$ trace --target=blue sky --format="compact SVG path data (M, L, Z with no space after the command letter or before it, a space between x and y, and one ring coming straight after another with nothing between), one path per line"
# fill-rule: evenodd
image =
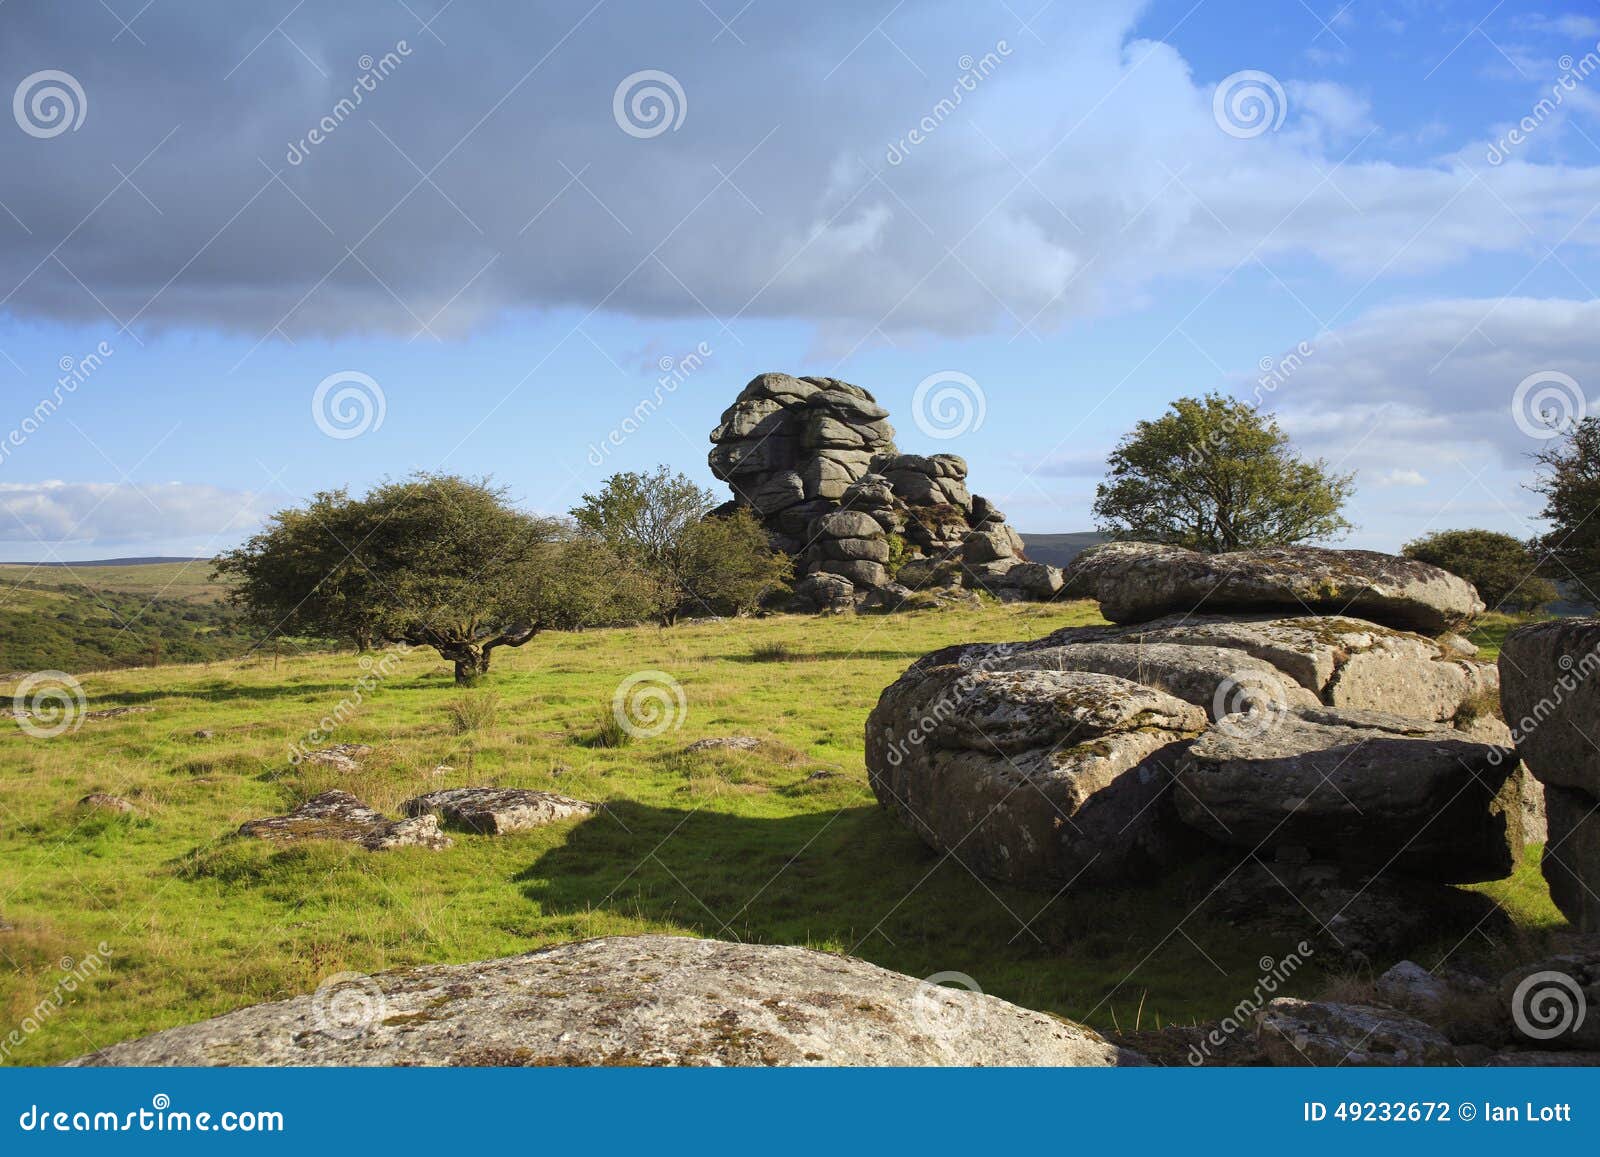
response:
M1264 401L1306 451L1358 472L1352 545L1391 549L1425 531L1468 525L1534 533L1527 479L1538 398L1578 409L1600 385L1600 4L1457 2L943 3L779 5L761 0L515 4L493 0L288 0L262 5L11 0L0 9L0 88L15 95L0 147L0 559L211 553L235 543L267 512L314 492L427 468L491 474L532 508L562 511L611 471L669 463L718 488L705 465L708 431L748 378L767 370L840 377L868 388L890 408L902 450L964 454L974 483L1025 532L1083 530L1108 448L1177 395L1218 388L1250 397L1263 365L1303 350ZM329 437L312 409L319 382L350 374L383 408L356 437ZM912 405L919 382L955 374L984 416L955 435ZM662 364L702 348L703 362L595 465L592 451L656 390ZM673 107L667 125L626 99L653 83ZM1263 95L1265 122L1216 100L1218 88ZM56 380L103 345L110 352L68 393Z

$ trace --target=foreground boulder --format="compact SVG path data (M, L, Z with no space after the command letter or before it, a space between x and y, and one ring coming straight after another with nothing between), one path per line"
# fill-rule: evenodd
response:
M1171 809L1170 777L1181 743L1206 726L1206 711L1171 694L1111 675L1077 670L984 670L958 647L921 660L884 693L868 719L866 759L871 786L879 801L936 849L953 853L980 874L1017 883L1040 884L1146 878L1178 859L1186 841Z
M1076 557L1063 574L1067 594L1097 599L1106 618L1117 623L1143 622L1171 613L1206 614L1276 610L1353 616L1435 636L1452 630L1485 609L1473 585L1443 570L1408 558L1369 551L1295 547L1249 550L1211 555L1160 544L1121 542L1090 548Z
M1456 1051L1445 1036L1425 1022L1391 1008L1334 1002L1315 1002L1283 997L1272 1000L1257 1016L1257 1033L1260 1047L1272 1064L1279 1066L1396 1066L1447 1065L1456 1063Z
M1520 756L1545 788L1548 838L1541 866L1553 900L1574 926L1583 931L1600 931L1600 747L1600 693L1595 678L1600 672L1600 618L1551 620L1514 630L1504 639L1500 659L1503 707Z
M260 1005L101 1050L71 1063L98 1066L384 1066L685 1065L689 1066L930 1065L1106 1066L1139 1062L1086 1028L979 993L939 987L856 960L803 949L657 936L635 936L587 941L475 964L407 968L362 978L342 996L326 992Z
M240 836L284 843L312 840L337 840L356 844L370 851L381 851L404 847L423 847L438 850L450 847L454 841L440 833L437 817L432 814L392 821L343 790L330 790L313 797L285 815L248 821L237 830Z
M463 787L432 792L406 801L403 809L409 817L437 816L448 826L486 835L497 835L529 830L565 819L588 817L596 810L593 804L549 792L520 789L480 787Z
M1178 765L1177 811L1185 821L1220 842L1258 852L1286 847L1308 849L1313 856L1449 883L1465 883L1504 878L1514 870L1522 848L1522 810L1513 754L1504 748L1474 742L1450 727L1376 712L1291 707L1275 719L1244 720L1234 715L1216 724L1187 750Z
M1540 865L1553 901L1574 927L1583 932L1600 932L1600 801L1580 790L1551 786L1546 789L1548 840Z

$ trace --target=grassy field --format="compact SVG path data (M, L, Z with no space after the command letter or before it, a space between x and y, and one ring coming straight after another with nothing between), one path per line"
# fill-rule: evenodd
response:
M207 560L121 565L94 565L38 566L6 563L0 564L0 594L20 583L31 586L44 585L142 595L147 598L160 597L192 602L217 602L226 594L226 586L210 580L211 566Z
M1201 861L1152 891L1073 888L1059 895L990 886L930 850L876 808L863 767L863 720L880 692L915 656L956 641L1032 638L1066 625L1098 621L1090 603L843 618L792 617L542 636L521 651L501 651L486 686L463 694L434 655L416 650L397 664L329 741L370 743L377 749L354 775L289 765L287 751L374 671L349 654L122 671L84 677L90 710L133 705L153 711L91 721L55 739L34 739L12 725L0 731L0 922L0 1036L60 1000L4 1059L21 1065L61 1061L107 1043L313 988L330 973L500 956L574 938L654 930L802 945L852 953L917 976L960 970L993 994L1105 1027L1186 1023L1220 1015L1252 991L1263 955L1281 959L1293 946L1189 915L1224 864ZM272 845L229 837L244 819L279 813L310 794L339 785L386 811L420 791L475 783L533 787L607 803L598 816L508 838L458 835L453 849L369 853L341 844ZM598 746L620 680L648 668L680 681L687 709L680 728L620 746ZM1526 928L1559 923L1531 864L1496 888ZM80 810L74 801L96 790L127 796L138 808L130 817ZM757 750L685 754L691 740L736 734L762 738ZM105 944L110 964L67 995L61 980ZM1329 979L1313 965L1294 976L1292 991L1313 991ZM494 716L464 732L461 716Z

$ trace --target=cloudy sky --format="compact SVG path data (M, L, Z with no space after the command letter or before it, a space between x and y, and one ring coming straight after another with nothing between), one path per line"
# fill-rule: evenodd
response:
M560 512L612 471L670 463L708 482L706 434L745 381L762 370L835 376L866 386L890 407L902 449L966 455L973 479L1026 532L1084 530L1105 454L1121 433L1177 396L1215 388L1262 400L1307 452L1358 472L1352 544L1390 549L1425 531L1469 525L1532 533L1528 472L1541 410L1576 411L1600 385L1600 9L1590 0L1294 0L1269 6L1211 0L972 0L933 2L307 0L224 6L192 0L11 0L0 7L0 94L12 92L11 118L0 117L0 559L213 553L246 535L264 513L316 491L429 468L493 474L531 507Z

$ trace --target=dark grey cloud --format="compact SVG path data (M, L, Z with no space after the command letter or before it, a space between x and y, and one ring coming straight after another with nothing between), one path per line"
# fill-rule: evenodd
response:
M1136 38L1139 4L1054 5L1027 32L1004 4L925 3L884 11L857 3L723 5L675 4L368 1L240 6L160 0L123 31L101 5L14 0L0 8L0 89L47 68L79 80L89 105L80 129L42 140L0 119L0 309L21 316L228 327L256 338L365 330L458 332L508 310L566 308L669 317L806 319L845 350L875 333L1018 331L1139 301L1147 284L1175 274L1223 274L1244 259L1307 255L1346 273L1432 269L1483 250L1513 250L1567 234L1580 246L1600 239L1600 222L1583 216L1600 196L1600 169L1513 162L1490 169L1476 147L1427 165L1392 165L1364 152L1333 168L1373 127L1363 101L1336 85L1283 77L1290 104L1281 131L1242 141L1217 129L1209 87L1171 47ZM647 140L624 132L613 118L613 93L625 75L650 68L671 74L686 96L681 126ZM392 52L387 76L363 90L357 79ZM308 138L326 117L335 125L318 144Z

